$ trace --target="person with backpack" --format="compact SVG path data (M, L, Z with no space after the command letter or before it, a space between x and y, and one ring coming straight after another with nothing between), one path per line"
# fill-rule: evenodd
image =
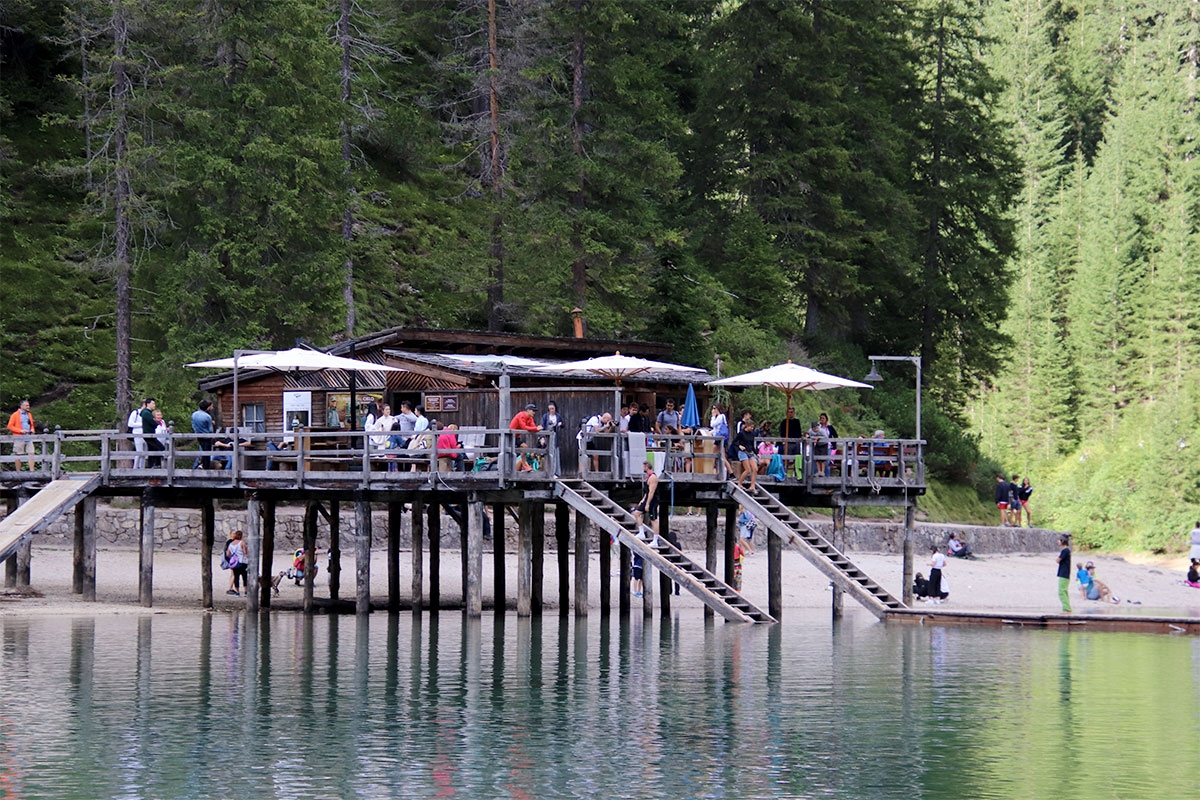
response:
M248 552L243 537L244 533L240 529L232 532L231 537L225 544L223 559L221 563L222 569L227 569L231 572L229 588L226 595L240 596L239 586L248 591Z
M741 534L741 538L744 543L747 556L751 556L755 554L754 536L757 525L757 520L750 511L739 505L737 519L737 525Z

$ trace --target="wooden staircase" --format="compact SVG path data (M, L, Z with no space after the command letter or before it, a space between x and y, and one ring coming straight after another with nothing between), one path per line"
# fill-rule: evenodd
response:
M839 588L845 591L880 619L884 619L888 611L906 608L903 603L884 589L831 544L808 522L794 513L776 497L762 487L758 487L752 492L732 482L726 482L725 494L734 499L767 525L769 530L782 538L784 542L796 548Z
M633 515L596 488L586 482L559 480L555 486L555 495L612 536L614 540L640 555L648 565L653 566L729 621L761 623L776 623L775 619L749 602L731 587L690 559L662 537L657 537L648 527L639 528Z
M46 485L21 506L0 521L0 563L11 557L26 538L45 529L69 508L92 492L101 482L101 475L84 474L79 477L68 477L55 480Z

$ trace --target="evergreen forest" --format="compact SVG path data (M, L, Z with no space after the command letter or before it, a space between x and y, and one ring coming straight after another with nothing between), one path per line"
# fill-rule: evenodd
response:
M5 0L0 11L0 398L6 412L29 397L40 425L115 427L134 397L153 393L180 420L196 400L196 374L181 365L241 348L321 345L395 325L570 335L572 307L583 309L589 336L667 341L677 360L727 375L791 359L860 379L872 354L918 355L923 361L923 420L931 470L943 483L973 486L987 503L996 471L1032 476L1036 522L1072 531L1084 546L1176 552L1200 510L1200 120L1200 0L102 0ZM913 369L893 363L876 391L803 399L848 421L843 435L881 425L894 435L913 435Z

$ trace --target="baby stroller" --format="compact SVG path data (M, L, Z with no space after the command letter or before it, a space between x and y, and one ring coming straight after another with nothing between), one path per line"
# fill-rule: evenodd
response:
M304 570L305 564L305 550L302 548L295 551L292 566L286 573L288 578L294 580L295 585L300 585L304 578L305 574ZM319 570L318 565L314 563L313 568L314 581Z

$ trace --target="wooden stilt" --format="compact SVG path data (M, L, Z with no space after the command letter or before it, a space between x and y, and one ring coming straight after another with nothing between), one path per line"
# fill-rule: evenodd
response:
M441 527L440 506L435 502L427 503L427 533L429 545L429 579L428 606L431 613L436 614L440 612L440 559Z
M81 528L82 536L80 541L82 553L81 566L81 582L80 589L84 602L96 602L96 536L97 502L95 497L86 497L76 507L77 529Z
M491 524L493 547L493 589L494 593L493 608L495 613L502 614L506 612L506 538L505 529L506 525L505 508L504 504L495 504L492 508L492 520Z
M155 497L152 489L144 489L141 496L140 517L139 583L139 603L144 607L152 607L153 601L153 558L155 515Z
M302 590L302 608L305 613L312 613L315 607L314 597L315 593L309 558L311 554L315 555L314 551L316 545L319 510L318 501L310 500L306 505L302 531L302 546L305 551L305 575Z
M902 579L903 585L902 602L909 607L913 604L914 556L915 513L916 509L915 500L910 499L905 511L905 533L903 550Z
M340 536L340 505L338 500L332 500L329 504L329 518L330 538L328 566L328 579L330 599L335 602L339 599L340 587L341 559Z
M370 565L372 534L372 518L370 502L361 496L355 499L356 543L355 551L356 571L356 614L361 615L369 614L371 609L370 584ZM306 575L306 587L308 584L310 573Z
M710 501L705 507L706 523L705 554L705 567L707 571L715 575L717 567L717 551L719 507ZM704 614L706 620L714 618L714 611L705 605Z
M600 604L600 613L602 617L606 617L610 614L612 605L611 598L611 578L612 544L608 533L601 531L598 536L599 560ZM621 609L622 613L628 613L627 583L624 588L618 587L618 602L622 604ZM577 520L579 516L577 512Z
M403 503L393 501L388 503L387 556L388 580L388 598L387 607L390 614L399 612L400 596L400 538L401 532Z
M559 503L554 506L555 520L555 533L558 579L558 603L560 616L567 616L570 612L570 508L564 503Z
M201 516L201 558L202 604L204 608L210 609L214 607L213 588L213 574L212 570L215 533L215 517L214 504L212 498L205 498L200 506Z
M260 580L260 603L262 608L267 609L271 608L273 561L275 542L276 504L273 500L262 501L261 507L262 513L262 536Z
M768 582L769 614L778 621L782 621L782 537L772 531L768 530L767 542L768 558Z
M585 618L588 614L589 594L588 580L589 560L589 532L590 526L586 517L582 514L576 513L575 517L574 546L574 595L575 617L579 619ZM560 504L559 508L565 512L569 512L565 504ZM601 532L601 540L606 539L607 535ZM559 517L568 517L568 513L563 513ZM564 518L563 527L565 528L567 524Z
M833 540L831 544L840 552L844 552L845 546L845 506L835 506L832 511L833 533ZM840 619L843 615L844 611L843 607L844 593L836 583L831 583L831 615L833 619Z
M412 602L412 609L415 613L419 614L424 606L424 534L425 511L423 502L419 500L414 500L411 505L410 523L411 533L411 556L412 578L411 588Z
M671 606L674 583L666 574L660 572L659 576L660 602L660 615L665 619L671 617ZM660 501L659 524L660 535L669 542L677 545L677 540L671 529L671 505L669 501Z
M529 617L532 612L532 565L534 504L530 501L521 500L519 504L519 524L517 550L517 612L519 617Z
M31 583L31 571L32 537L28 537L19 545L15 559L17 567L16 585L20 587L29 587ZM30 496L23 491L19 494L18 506L22 505L30 499Z
M246 582L245 591L247 611L256 612L260 610L259 597L259 567L262 549L262 526L261 503L258 497L255 493L250 498L247 505L248 526L245 532L245 541L248 558L248 569L245 574Z
M543 608L545 541L545 504L541 502L535 502L533 512L532 523L532 573L531 596L531 612L535 615L542 615Z
M619 570L618 595L619 613L623 618L628 616L630 611L632 560L632 552L625 546L620 544L619 555ZM601 533L602 546L611 548L607 535ZM602 564L601 568L602 580L606 583L610 582Z
M459 506L460 519L459 532L460 541L461 595L465 609L468 601L468 585L469 581L468 568L469 555L468 540L469 536L468 532L469 522L467 518L469 511L468 507L469 503L464 503Z
M730 506L726 510L723 548L724 552L723 561L723 581L728 585L732 586L734 577L733 551L737 534L736 525L738 510L738 506Z
M643 586L642 609L643 617L650 619L653 615L654 604L653 600L655 593L654 585L655 575L655 571L648 562L643 562Z
M466 508L466 529L465 533L468 570L464 589L466 613L468 617L480 617L482 613L482 556L484 504L475 497L472 497Z
M17 572L18 572L16 555L15 554L5 561L5 588L12 588L16 587L17 581ZM6 510L8 515L13 514L20 505L22 495L6 498Z

